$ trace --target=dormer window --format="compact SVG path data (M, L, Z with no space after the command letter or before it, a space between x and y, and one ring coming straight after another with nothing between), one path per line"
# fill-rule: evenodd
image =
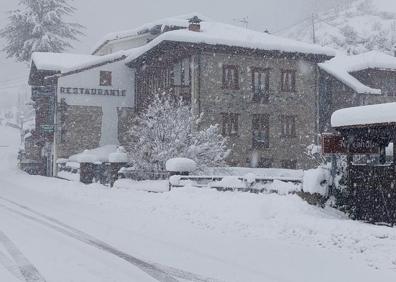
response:
M100 71L100 86L112 86L112 72L110 71Z

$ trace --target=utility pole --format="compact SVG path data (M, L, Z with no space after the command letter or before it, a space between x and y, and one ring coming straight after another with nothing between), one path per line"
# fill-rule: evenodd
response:
M315 23L315 15L316 14L312 13L312 36L313 44L316 44L316 38Z
M249 19L247 15L246 17L239 19L233 19L233 21L238 22L244 25L244 26L247 30L249 25Z

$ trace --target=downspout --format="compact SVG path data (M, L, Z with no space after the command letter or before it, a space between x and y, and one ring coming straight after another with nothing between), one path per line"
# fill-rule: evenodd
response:
M320 141L319 139L320 129L319 131L320 117L320 88L319 86L320 82L319 67L317 63L315 65L315 107L316 105L315 114L315 144L318 145Z
M202 55L201 49L198 53L198 83L197 88L198 106L198 117L202 116L201 115L201 68L201 53ZM198 131L200 128L200 124L198 124Z

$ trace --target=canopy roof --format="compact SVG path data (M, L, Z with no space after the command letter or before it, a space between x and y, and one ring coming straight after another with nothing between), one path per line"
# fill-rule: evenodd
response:
M352 127L369 125L373 125L396 124L396 103L388 103L384 104L380 104L365 106L355 107L342 109L337 111L333 113L331 120L332 127L338 128L341 127Z

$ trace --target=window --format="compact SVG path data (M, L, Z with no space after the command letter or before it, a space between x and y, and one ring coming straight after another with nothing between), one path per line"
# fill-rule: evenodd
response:
M223 113L222 116L222 133L224 136L228 136L237 135L238 133L238 124L239 114L229 113Z
M281 163L282 168L287 169L296 169L297 167L297 161L295 160L282 160Z
M253 144L253 148L256 149L260 149L269 148L269 115L263 114L259 114L257 115L253 115L252 124Z
M295 92L296 90L296 72L292 70L282 70L281 77L281 91L286 92Z
M112 72L110 71L100 71L100 86L111 86L112 84Z
M258 68L252 70L252 82L253 98L253 102L264 103L268 103L269 97L269 89L270 71L267 69L256 69Z
M296 135L296 116L281 116L281 133L283 137L295 137Z
M239 88L239 74L238 67L233 65L224 65L223 68L223 89L236 90L240 89Z
M178 86L182 87L186 86L190 86L190 62L190 58L186 58L175 64L173 69L174 79L174 86Z

